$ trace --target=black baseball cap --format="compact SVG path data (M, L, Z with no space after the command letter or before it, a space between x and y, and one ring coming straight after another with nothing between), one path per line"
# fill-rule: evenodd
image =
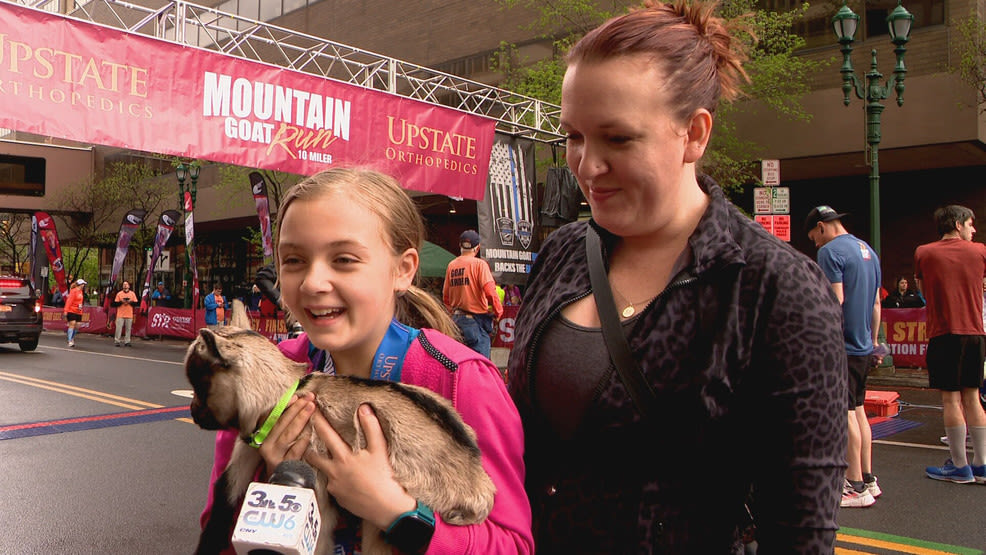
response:
M828 205L821 205L812 209L809 213L805 221L805 232L807 233L816 227L819 222L827 222L840 219L848 214L844 213L840 213Z
M465 230L460 236L459 243L461 248L470 249L474 248L480 244L480 235L474 230Z

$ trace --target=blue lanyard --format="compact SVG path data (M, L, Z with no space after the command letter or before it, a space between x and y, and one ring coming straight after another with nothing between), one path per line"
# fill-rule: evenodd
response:
M410 345L420 334L420 330L401 323L395 319L393 319L380 344L374 356L371 371L371 379L400 382L403 363ZM310 343L309 352L309 358L313 363L313 368L321 368L322 372L335 375L335 368L331 356L327 356L324 351L315 349Z

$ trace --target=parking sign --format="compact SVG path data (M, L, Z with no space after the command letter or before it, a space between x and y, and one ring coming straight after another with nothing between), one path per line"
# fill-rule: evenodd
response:
M762 181L765 186L775 186L780 184L780 161L777 159L762 160Z

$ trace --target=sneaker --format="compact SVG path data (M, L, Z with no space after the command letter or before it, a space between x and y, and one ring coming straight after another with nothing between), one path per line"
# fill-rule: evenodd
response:
M970 465L966 465L962 467L956 467L951 459L947 459L943 467L926 467L926 474L929 478L956 483L972 483L976 481L973 475L972 469Z
M877 478L874 476L873 482L866 482L865 485L866 489L872 496L875 499L882 495L882 491L877 482ZM984 474L986 474L986 466L984 466Z
M75 346L75 342L73 341L69 341L68 344L69 347L73 347Z
M117 342L113 344L116 346L114 347L121 347L121 343Z
M977 483L986 484L986 465L982 465L978 466L974 465L971 465L972 472L974 478Z
M869 491L865 489L861 492L857 492L847 480L844 484L844 488L840 504L840 507L857 508L869 507L875 503L875 499Z
M125 347L132 347L132 344L130 343L125 343Z

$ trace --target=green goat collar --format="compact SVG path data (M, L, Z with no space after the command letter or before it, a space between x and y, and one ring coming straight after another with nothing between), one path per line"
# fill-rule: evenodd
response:
M284 411L300 384L300 380L294 383L281 397L261 427L249 436L248 445L255 448L259 448L263 443L274 426Z

